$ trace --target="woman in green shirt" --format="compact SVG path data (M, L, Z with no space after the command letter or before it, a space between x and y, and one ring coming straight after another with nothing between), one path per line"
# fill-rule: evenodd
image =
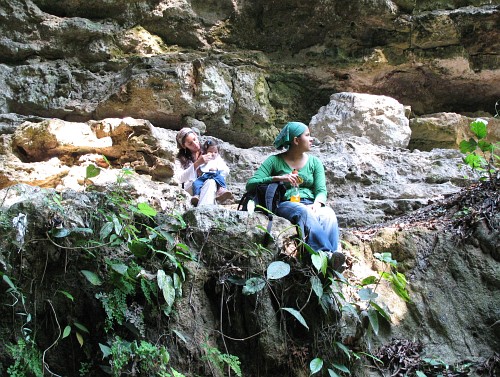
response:
M326 206L327 191L323 164L319 159L306 153L311 150L312 140L309 129L305 124L298 122L288 122L273 143L277 149L287 149L283 152L268 157L249 180L246 185L246 189L250 192L255 190L257 185L274 182L284 182L287 188L286 197L287 201L281 202L276 211L276 215L287 219L294 224L298 225L306 243L316 251L321 250L325 251L331 259L331 263L336 271L342 271L345 257L341 252L337 251L339 240L339 229L336 215L332 208ZM289 201L296 186L299 188L300 202Z

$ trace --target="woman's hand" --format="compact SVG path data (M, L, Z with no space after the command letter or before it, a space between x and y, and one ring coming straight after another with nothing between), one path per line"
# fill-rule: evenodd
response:
M303 179L297 174L289 173L291 174L287 174L280 176L279 177L279 181L283 182L287 182L290 183L291 186L297 186L303 182Z
M200 155L200 157L196 160L195 165L196 169L197 168L202 165L206 164L207 162L212 160L214 159L214 155L211 153L206 153L208 154Z
M318 211L322 206L323 205L319 202L315 202L307 206L314 212L314 213Z

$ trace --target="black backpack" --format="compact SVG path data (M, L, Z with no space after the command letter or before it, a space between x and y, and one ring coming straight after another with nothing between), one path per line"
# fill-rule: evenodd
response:
M253 200L255 205L255 210L264 213L269 219L267 230L264 240L264 247L268 244L271 238L272 221L274 213L281 202L285 200L286 188L282 182L275 182L267 184L259 184L254 192L246 192L240 200L237 208L238 210L247 211L249 201ZM259 207L263 207L268 210L266 211Z

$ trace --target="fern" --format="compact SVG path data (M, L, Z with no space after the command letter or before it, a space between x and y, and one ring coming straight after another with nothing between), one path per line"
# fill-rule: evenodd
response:
M238 377L242 376L239 359L237 356L228 354L222 354L217 348L211 347L206 343L202 345L205 350L207 354L202 358L210 362L214 365L223 373L224 371L224 366L227 365Z
M104 293L98 293L95 297L100 300L102 304L107 316L105 326L105 330L107 331L113 328L113 323L115 322L120 325L122 325L127 311L126 294L119 289L115 289L115 290L108 294Z
M7 374L12 377L24 377L28 375L33 375L36 377L43 377L42 362L42 356L40 352L32 341L26 341L22 339L19 339L16 345L10 344L6 344L7 351L14 360L14 364L10 365L7 370Z

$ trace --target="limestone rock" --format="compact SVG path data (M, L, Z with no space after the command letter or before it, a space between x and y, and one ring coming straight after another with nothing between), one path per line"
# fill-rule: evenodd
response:
M355 92L389 96L412 109L416 115L440 112L473 113L484 112L494 115L494 105L499 98L498 39L496 24L498 6L479 0L466 7L457 2L423 2L415 5L404 1L352 2L346 7L344 3L316 1L305 3L289 0L278 4L263 2L226 1L205 3L197 1L140 1L133 4L113 1L104 3L74 1L65 3L49 0L26 1L4 0L4 11L0 30L2 34L0 74L0 112L54 118L77 122L112 117L122 118L128 116L149 120L155 126L179 130L185 117L197 118L205 122L211 134L241 147L269 144L280 126L292 119L308 122L320 107L327 104L332 93ZM238 137L243 131L249 138Z
M137 173L129 178L129 183L147 198L155 198L159 208L174 208L178 200L170 202L168 198L175 198L182 190L174 178L174 161L177 151L174 131L156 127L144 120L128 118L120 119L108 118L100 121L90 121L85 123L65 122L55 119L36 123L26 122L11 135L3 135L0 158L2 171L0 183L4 188L20 182L46 187L69 188L82 191L89 183L102 189L120 179L123 168L131 168ZM310 153L323 160L327 176L328 202L336 211L342 226L364 225L376 223L418 208L431 200L455 192L466 183L460 164L462 155L456 150L435 149L429 152L414 151L377 145L357 136L343 137L335 141L327 137L324 142L314 146ZM226 183L235 196L234 206L245 191L245 184L266 157L277 152L271 147L258 147L242 149L219 139L221 154L231 169ZM86 182L86 169L90 164L100 168L100 174ZM155 195L154 190L159 190L160 195ZM184 198L189 194L184 193L180 196Z
M414 118L410 120L410 127L412 131L412 136L409 148L428 151L434 148L459 149L459 145L462 140L469 140L469 138L477 139L470 129L470 123L476 119L454 113L439 113L437 114L431 114L421 117ZM498 118L485 117L481 118L488 122L487 128L488 134L486 140L491 143L500 140L500 122Z
M382 146L407 148L409 142L411 131L409 127L409 121L406 117L404 106L392 98L358 93L336 93L331 96L329 104L319 109L318 113L311 120L309 126L313 135L323 141L327 136L335 138L365 137L374 144Z

